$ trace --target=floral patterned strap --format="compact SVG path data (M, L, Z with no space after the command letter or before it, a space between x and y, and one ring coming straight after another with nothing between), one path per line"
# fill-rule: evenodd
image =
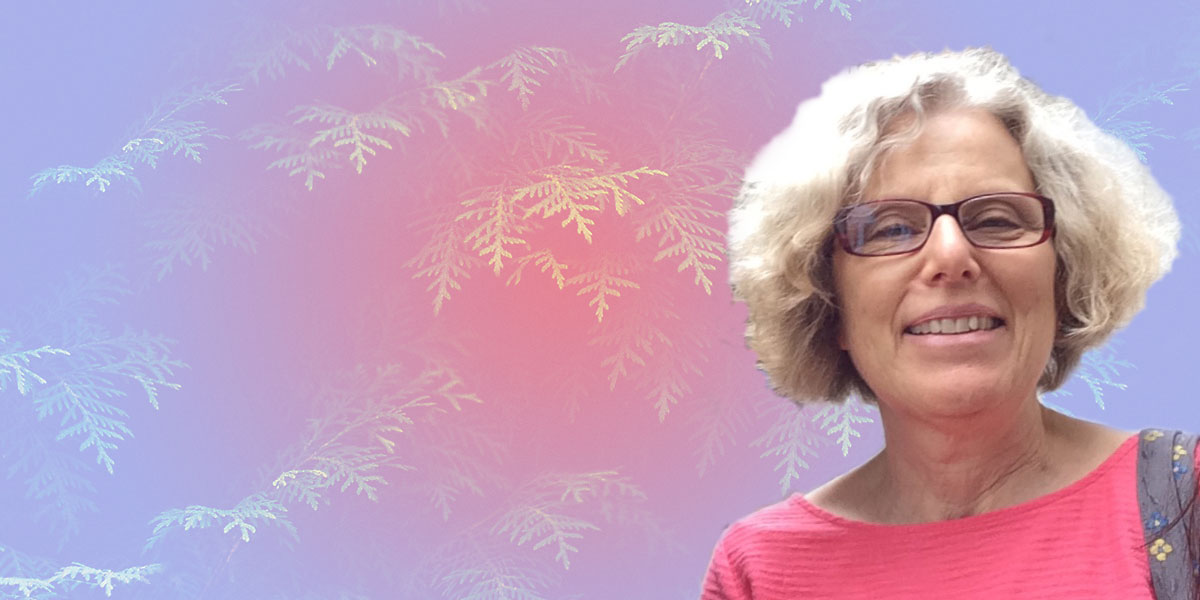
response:
M1198 556L1193 556L1189 541L1200 532L1190 531L1196 521L1184 513L1197 489L1195 467L1198 436L1178 431L1146 429L1139 434L1138 477L1138 501L1143 524L1151 576L1157 600L1183 600L1195 592L1191 587L1197 583Z

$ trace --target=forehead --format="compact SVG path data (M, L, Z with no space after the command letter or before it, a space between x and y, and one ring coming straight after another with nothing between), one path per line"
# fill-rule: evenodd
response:
M905 197L943 203L978 194L1005 191L1034 191L1034 184L1019 144L1000 119L982 109L951 109L930 114L919 123L920 129L914 138L904 140L882 152L864 190L864 200L892 197ZM915 126L912 115L898 119L889 127L885 136L903 136Z

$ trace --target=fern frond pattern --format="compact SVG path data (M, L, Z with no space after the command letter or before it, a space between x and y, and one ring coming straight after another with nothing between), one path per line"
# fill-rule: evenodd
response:
M180 117L191 109L208 104L227 105L229 95L242 89L236 84L203 86L171 95L156 104L150 114L133 129L134 133L121 143L115 153L101 158L93 167L81 167L66 165L45 169L33 175L29 197L34 196L49 185L83 181L85 187L95 186L97 192L106 192L114 182L123 182L139 190L142 184L134 173L136 165L145 165L152 169L157 167L160 159L165 155L182 156L199 164L210 141L227 137L200 120L188 120Z
M176 530L186 531L219 526L224 534L232 532L244 542L251 542L251 534L258 533L258 528L264 525L273 525L282 528L294 537L297 531L286 515L287 509L278 502L270 499L261 494L254 494L243 499L230 510L198 505L192 505L182 509L170 509L161 513L149 522L153 529L144 547L148 550L158 544L170 533Z
M786 494L797 484L802 472L811 468L810 461L818 456L817 450L824 440L810 425L812 419L805 411L790 403L779 400L773 400L762 411L769 425L764 433L751 442L750 447L764 448L759 457L775 459L774 470L781 473L779 480L781 494Z
M179 263L188 266L198 264L202 270L208 271L218 246L228 246L250 253L256 253L259 241L266 236L270 228L264 221L245 208L223 203L187 203L176 207L159 209L151 212L145 219L145 224L155 232L155 239L146 242L144 246L153 257L152 263L156 279L161 280L171 274Z
M54 377L35 393L33 400L39 420L58 415L61 429L56 439L83 437L79 450L94 449L97 461L112 474L115 461L110 453L118 448L116 443L133 434L126 424L129 413L110 401L128 396L132 388L143 394L154 408L158 408L159 395L162 389L178 390L180 386L170 381L176 370L185 366L182 362L169 356L171 340L158 336L128 330L121 335L111 336L98 331L68 346L70 354L58 360L59 366Z
M619 70L635 57L651 46L659 48L694 43L694 50L711 52L713 58L721 60L734 42L745 42L765 53L769 53L769 47L760 32L761 26L749 17L733 11L726 11L715 16L706 24L702 26L687 25L671 22L665 22L654 26L644 25L625 35L620 41L625 44L625 51L616 63L615 70Z
M309 148L327 145L336 153L340 149L349 149L346 159L353 165L357 173L361 174L369 156L375 156L379 149L393 150L392 142L386 136L394 132L404 137L411 135L411 128L385 111L380 110L357 113L331 105L298 106L295 111L298 115L294 124L313 123L320 127L308 141Z
M646 496L639 488L613 470L590 473L542 476L517 491L518 504L502 515L491 528L492 534L505 536L518 547L532 542L532 550L551 548L555 552L553 560L569 570L571 554L578 552L577 544L588 531L598 531L599 527L587 519L571 514L588 502L615 495L640 500Z
M499 84L506 86L507 90L516 94L523 109L528 109L535 89L541 85L537 78L545 75L565 61L565 51L557 48L535 46L531 47L519 48L491 65L500 72Z

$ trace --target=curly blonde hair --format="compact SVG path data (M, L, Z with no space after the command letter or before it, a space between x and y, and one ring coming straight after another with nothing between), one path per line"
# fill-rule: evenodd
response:
M1170 199L1129 147L1091 122L1072 101L1047 94L1019 74L1002 55L989 49L970 49L961 52L921 53L851 68L826 81L819 96L801 103L791 124L762 149L749 168L729 219L730 281L736 298L748 304L747 344L755 351L776 392L797 402L843 401L853 393L872 403L877 400L836 341L839 310L832 277L833 219L838 208L857 201L886 150L916 137L928 113L955 108L982 108L1001 120L1021 147L1039 192L1055 201L1057 270L1055 292L1059 327L1048 362L1038 382L1039 391L1058 389L1086 351L1100 345L1118 328L1126 325L1144 304L1147 288L1170 269L1181 227Z

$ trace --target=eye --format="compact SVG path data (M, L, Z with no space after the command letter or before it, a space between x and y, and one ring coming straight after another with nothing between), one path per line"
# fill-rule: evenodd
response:
M900 222L884 223L872 228L869 233L868 239L875 240L885 240L907 238L916 235L916 230L908 224Z
M916 202L904 200L886 200L866 203L849 207L841 213L835 224L843 233L854 251L869 254L887 253L899 249L908 248L921 239L927 233L929 212L925 207Z
M1013 218L1003 215L987 215L989 216L978 217L971 222L969 227L973 229L991 229L1004 230L1008 229L1023 228L1022 224L1018 222Z
M960 213L960 221L965 229L982 233L1006 233L1029 229L1039 229L1042 218L1040 202L1035 199L1023 196L1003 196L980 197L964 205Z

